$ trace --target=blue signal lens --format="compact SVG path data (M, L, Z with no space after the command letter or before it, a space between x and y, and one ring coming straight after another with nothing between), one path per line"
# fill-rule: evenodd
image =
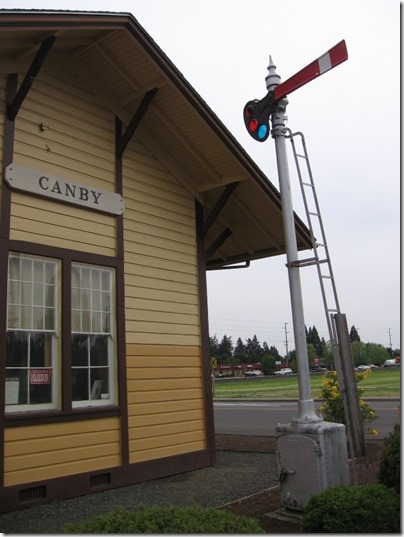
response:
M263 124L259 126L257 134L258 138L261 139L265 138L268 133L268 129L267 125Z

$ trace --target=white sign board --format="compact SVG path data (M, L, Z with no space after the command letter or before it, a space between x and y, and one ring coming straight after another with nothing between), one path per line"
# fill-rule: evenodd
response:
M124 208L124 202L122 196L118 194L100 189L96 187L78 183L75 181L45 173L13 163L5 168L5 180L10 188L21 191L30 193L62 202L81 206L85 208L115 215L119 215L123 214Z

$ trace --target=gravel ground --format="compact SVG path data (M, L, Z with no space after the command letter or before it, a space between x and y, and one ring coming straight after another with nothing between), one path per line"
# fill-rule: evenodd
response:
M205 507L217 507L263 491L278 484L276 453L251 452L217 451L217 465L210 467L173 476L70 499L32 507L0 515L0 533L58 533L59 528L65 524L86 520L92 516L105 513L117 505L121 505L128 509L134 509L140 505L150 506L185 505L199 504Z

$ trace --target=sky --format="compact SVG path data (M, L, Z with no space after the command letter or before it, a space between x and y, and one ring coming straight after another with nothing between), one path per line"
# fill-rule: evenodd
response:
M400 49L401 3L397 0L116 0L112 3L101 0L0 0L0 8L61 9L80 11L107 11L131 13L167 55L275 186L279 190L274 140L270 137L265 143L254 142L244 127L242 112L246 101L264 98L266 91L265 79L270 54L283 81L345 38L348 50L348 60L290 95L287 110L288 128L304 133L322 217L341 310L347 317L348 329L354 324L362 341L399 349L401 339L400 218L400 134ZM285 255L252 262L248 269L208 272L208 301L210 334L221 340L224 335L231 336L234 345L239 337L244 341L256 335L261 344L274 345L282 355L294 348L292 315ZM314 266L300 269L306 327L316 326L320 336L329 339L318 277ZM289 161L294 210L306 222L301 192L291 155ZM300 259L311 254L302 252Z

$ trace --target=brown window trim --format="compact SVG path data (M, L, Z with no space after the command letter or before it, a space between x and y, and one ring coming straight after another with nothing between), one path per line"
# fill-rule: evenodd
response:
M70 412L65 412L58 410L54 411L50 410L30 412L9 413L5 414L5 428L13 427L54 423L76 421L91 419L99 419L109 417L116 417L121 415L120 407L115 405L110 405L107 407L87 408L89 407L75 409Z
M62 280L61 284L62 300L61 316L62 320L61 335L62 341L61 360L62 390L61 409L54 410L32 411L4 414L5 427L18 426L79 420L117 416L121 416L121 406L117 404L95 407L72 408L71 391L71 307L70 285L71 263L76 262L102 266L116 269L116 313L121 306L123 298L118 291L124 287L118 282L119 274L123 274L123 260L115 257L83 252L27 242L10 240L8 244L9 248L8 254L11 252L42 256L60 260L62 264ZM125 357L121 357L119 351L119 341L117 343L116 370L118 381L118 388L117 399L121 401L121 394L125 384L121 379L126 379L126 375L121 373L125 371ZM117 340L119 339L119 327L117 322L116 330Z

